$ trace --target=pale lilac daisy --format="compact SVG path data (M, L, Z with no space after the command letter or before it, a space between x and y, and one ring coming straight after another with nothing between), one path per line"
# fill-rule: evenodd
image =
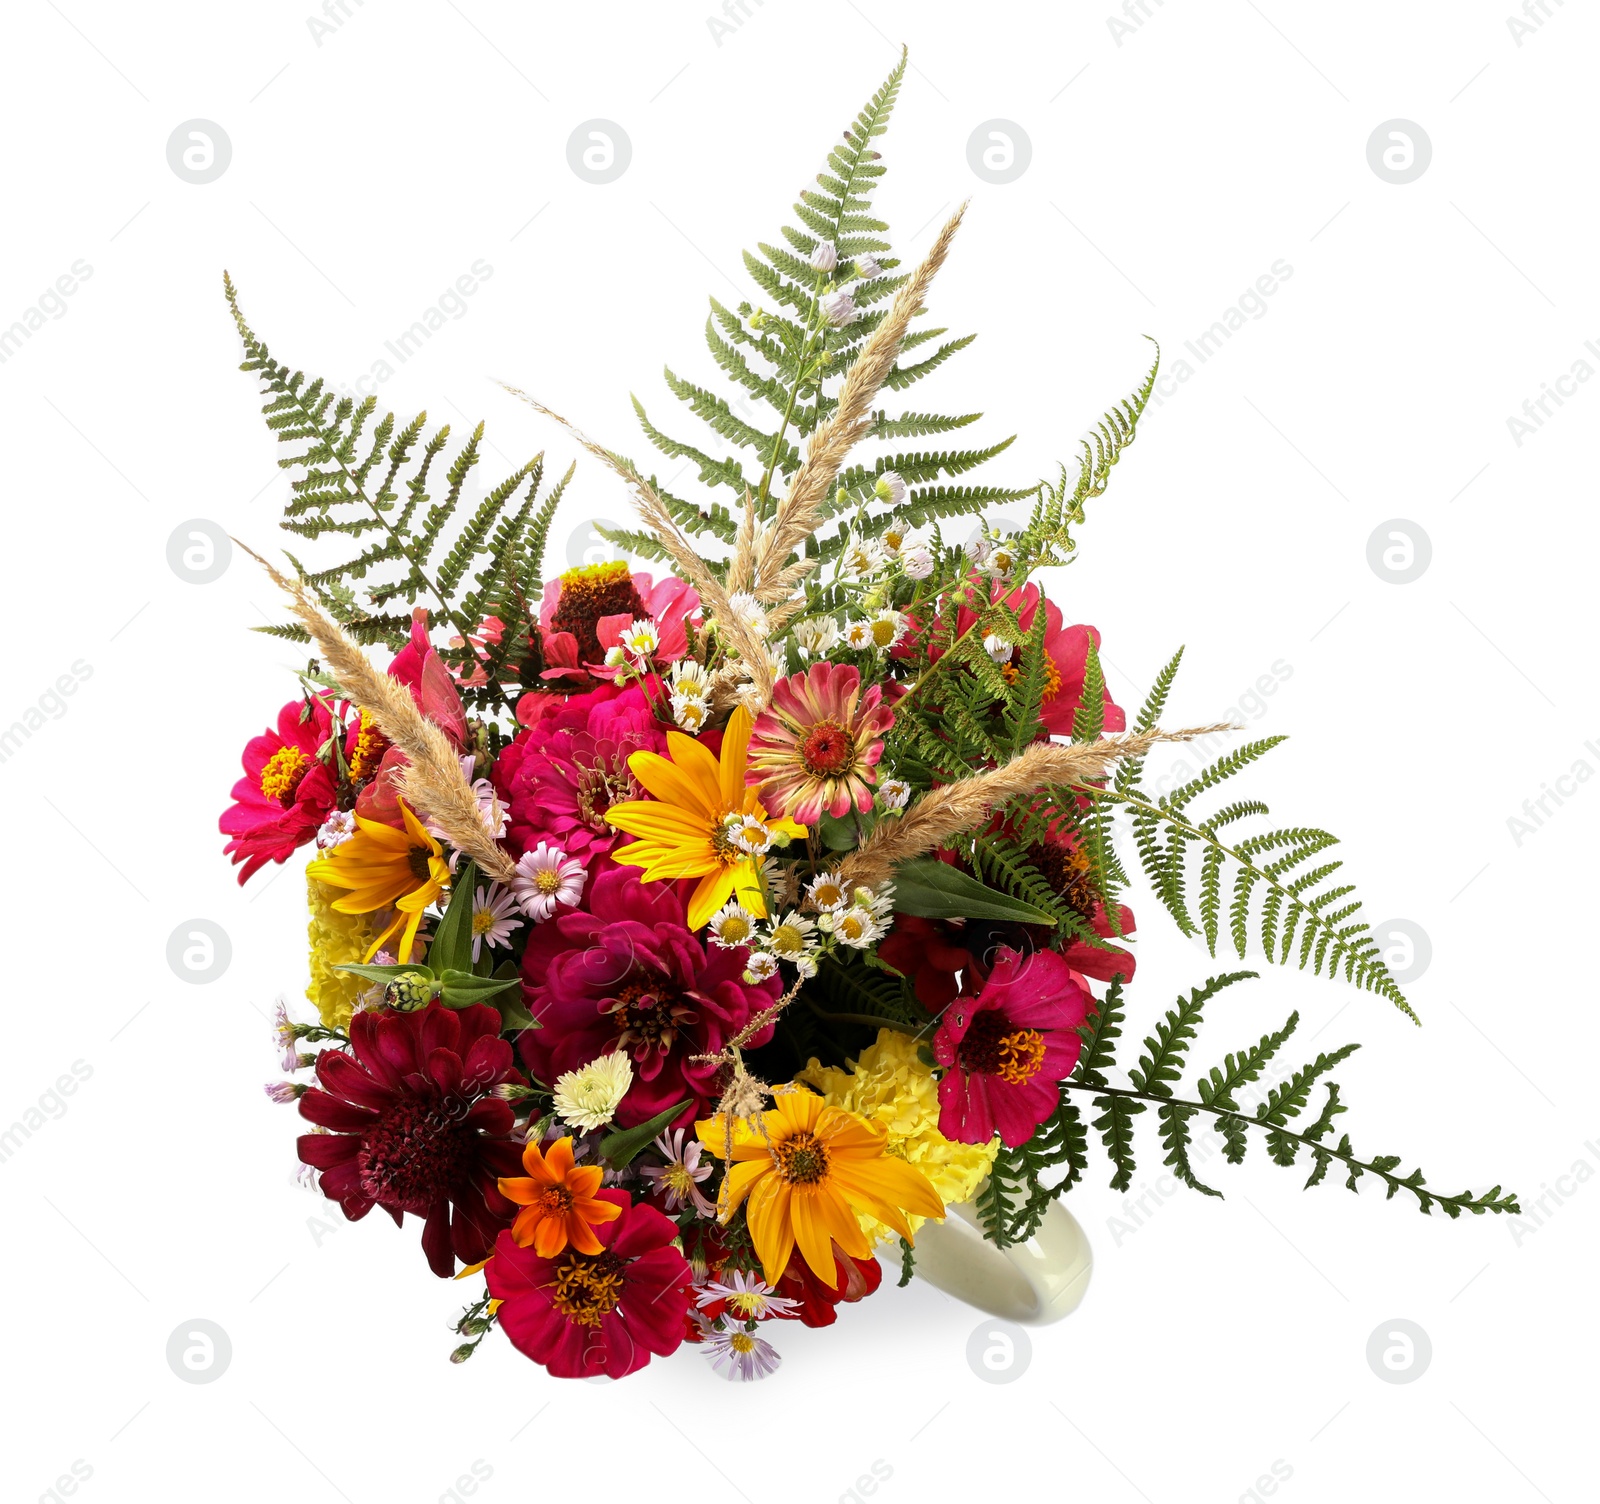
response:
M471 925L472 941L472 961L478 962L483 943L496 948L508 946L513 930L522 927L523 921L518 915L518 904L514 895L497 882L491 882L485 887L478 887L474 895Z
M710 1175L714 1166L709 1161L702 1163L702 1144L695 1139L685 1143L686 1130L680 1128L660 1135L653 1144L666 1162L660 1166L643 1166L642 1171L654 1188L664 1193L668 1210L675 1211L691 1205L701 1217L714 1217L717 1208L697 1189Z
M511 886L522 911L536 923L553 917L560 906L576 907L581 899L587 875L582 863L567 856L563 850L542 840L536 849L525 852L518 862Z
M708 1282L696 1297L696 1304L703 1308L724 1300L729 1311L742 1320L761 1320L795 1310L800 1303L794 1299L777 1295L769 1284L753 1272L734 1271L725 1279Z
M764 1339L739 1327L732 1331L716 1331L707 1336L702 1346L702 1351L718 1373L730 1380L748 1381L764 1377L776 1371L781 1360L776 1350Z

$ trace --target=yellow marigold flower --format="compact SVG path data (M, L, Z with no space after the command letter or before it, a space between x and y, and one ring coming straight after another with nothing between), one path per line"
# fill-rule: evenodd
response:
M818 1089L827 1103L858 1115L886 1133L888 1153L900 1156L923 1172L946 1205L968 1202L991 1169L998 1147L995 1141L980 1145L949 1140L938 1131L940 1111L933 1069L918 1058L916 1039L899 1031L883 1029L875 1044L864 1050L851 1071L822 1065L814 1057L796 1079ZM895 1236L894 1229L865 1213L860 1218L863 1233L876 1244ZM915 1230L924 1219L914 1214L907 1219Z
M354 974L333 969L342 964L361 963L374 935L369 915L342 913L333 907L338 891L312 878L307 878L311 980L306 995L315 1006L324 1027L347 1028L359 995L373 984Z

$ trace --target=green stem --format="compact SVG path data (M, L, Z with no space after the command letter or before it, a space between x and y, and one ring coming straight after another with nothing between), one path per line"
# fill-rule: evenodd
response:
M758 518L768 497L785 436L796 406L800 390L807 378L807 367L816 333L820 326L817 322L821 291L828 278L828 273L819 271L816 285L812 290L812 301L806 317L806 335L796 365L796 374L766 468L754 503Z

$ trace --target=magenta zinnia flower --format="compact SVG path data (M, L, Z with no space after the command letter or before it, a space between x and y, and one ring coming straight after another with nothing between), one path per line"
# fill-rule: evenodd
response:
M1083 1044L1076 1027L1086 1021L1095 1003L1083 980L1053 951L1040 951L1023 960L1015 951L1002 947L979 997L958 996L949 1006L932 1042L935 1059L946 1070L939 1084L940 1132L948 1138L969 1143L985 1143L998 1131L1005 1146L1020 1147L1058 1106L1057 1084L1075 1067Z
M485 1257L517 1208L498 1192L498 1177L520 1174L522 1144L510 1136L515 1122L510 1105L491 1094L500 1083L525 1084L509 1045L499 1037L500 1013L482 1003L454 1011L435 1001L416 1013L360 1012L352 1019L350 1050L323 1050L316 1061L320 1089L310 1088L300 1100L301 1116L327 1130L298 1139L300 1161L319 1170L322 1193L339 1202L349 1220L359 1220L378 1204L400 1225L406 1212L425 1218L422 1243L432 1270L443 1279L455 1275L455 1258L472 1265Z
M231 838L225 849L235 864L243 864L239 877L241 885L267 862L281 862L311 839L336 804L335 778L317 755L330 738L331 716L320 700L294 700L279 710L277 726L250 740L241 756L245 776L232 787L233 804L220 816L219 829Z
M557 704L539 703L542 715L502 753L494 769L494 784L509 808L508 843L515 857L545 841L585 865L591 883L610 863L609 852L625 836L604 819L611 804L641 798L643 792L629 769L628 757L637 750L664 752L667 738L642 690L636 684L621 690L607 683Z
M549 1082L617 1048L630 1052L635 1076L616 1113L617 1124L633 1127L687 1097L689 1103L671 1126L687 1126L719 1099L716 1064L692 1057L715 1054L756 1012L774 1002L782 990L778 977L753 985L744 981L748 951L710 946L686 927L684 907L672 882L641 882L632 870L613 866L589 886L587 911L564 910L534 929L522 964L526 1001L539 1028L522 1031L518 1043L525 1063L539 1080ZM771 1023L749 1041L753 1049L771 1039Z
M596 1224L592 1230L602 1246L599 1254L588 1255L570 1248L550 1259L540 1257L532 1247L519 1247L508 1231L500 1236L485 1272L489 1294L500 1303L497 1320L514 1346L560 1378L605 1376L616 1380L677 1349L685 1336L691 1277L690 1265L672 1244L679 1231L673 1222L650 1205L632 1205L626 1192L602 1189L595 1198L610 1201L622 1210L615 1221Z
M882 754L882 738L895 721L893 711L883 703L883 687L874 685L862 693L858 669L820 659L805 672L778 681L769 707L755 722L750 739L747 781L761 789L763 801L801 824L814 824L824 811L838 819L855 809L864 813L872 808L876 766Z

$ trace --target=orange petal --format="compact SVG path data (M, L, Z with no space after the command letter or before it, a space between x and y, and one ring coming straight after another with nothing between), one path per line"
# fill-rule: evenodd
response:
M791 1194L789 1209L795 1242L807 1264L820 1280L831 1288L837 1285L837 1272L829 1233L818 1213L816 1189L810 1187L796 1187ZM757 1252L762 1250L757 1242Z
M533 1246L535 1251L540 1257L551 1258L564 1249L568 1241L567 1231L562 1219L551 1217L543 1217L534 1229Z
M753 1245L763 1264L763 1272L768 1284L776 1287L787 1265L795 1243L794 1227L791 1218L791 1187L775 1174L759 1178L750 1196L746 1215ZM832 1271L827 1282L832 1283ZM744 1166L737 1166L735 1174Z
M563 1241L568 1242L578 1252L589 1255L596 1255L603 1252L603 1247L586 1221L574 1211L565 1217L562 1232Z
M565 1177L566 1186L577 1201L591 1199L600 1187L603 1177L603 1170L599 1165L575 1166Z
M515 1178L499 1178L498 1188L505 1197L521 1207L531 1205L541 1189L533 1179L517 1177Z
M722 799L727 808L741 808L746 796L746 772L752 720L749 712L742 704L733 710L725 730L721 746L719 774Z

